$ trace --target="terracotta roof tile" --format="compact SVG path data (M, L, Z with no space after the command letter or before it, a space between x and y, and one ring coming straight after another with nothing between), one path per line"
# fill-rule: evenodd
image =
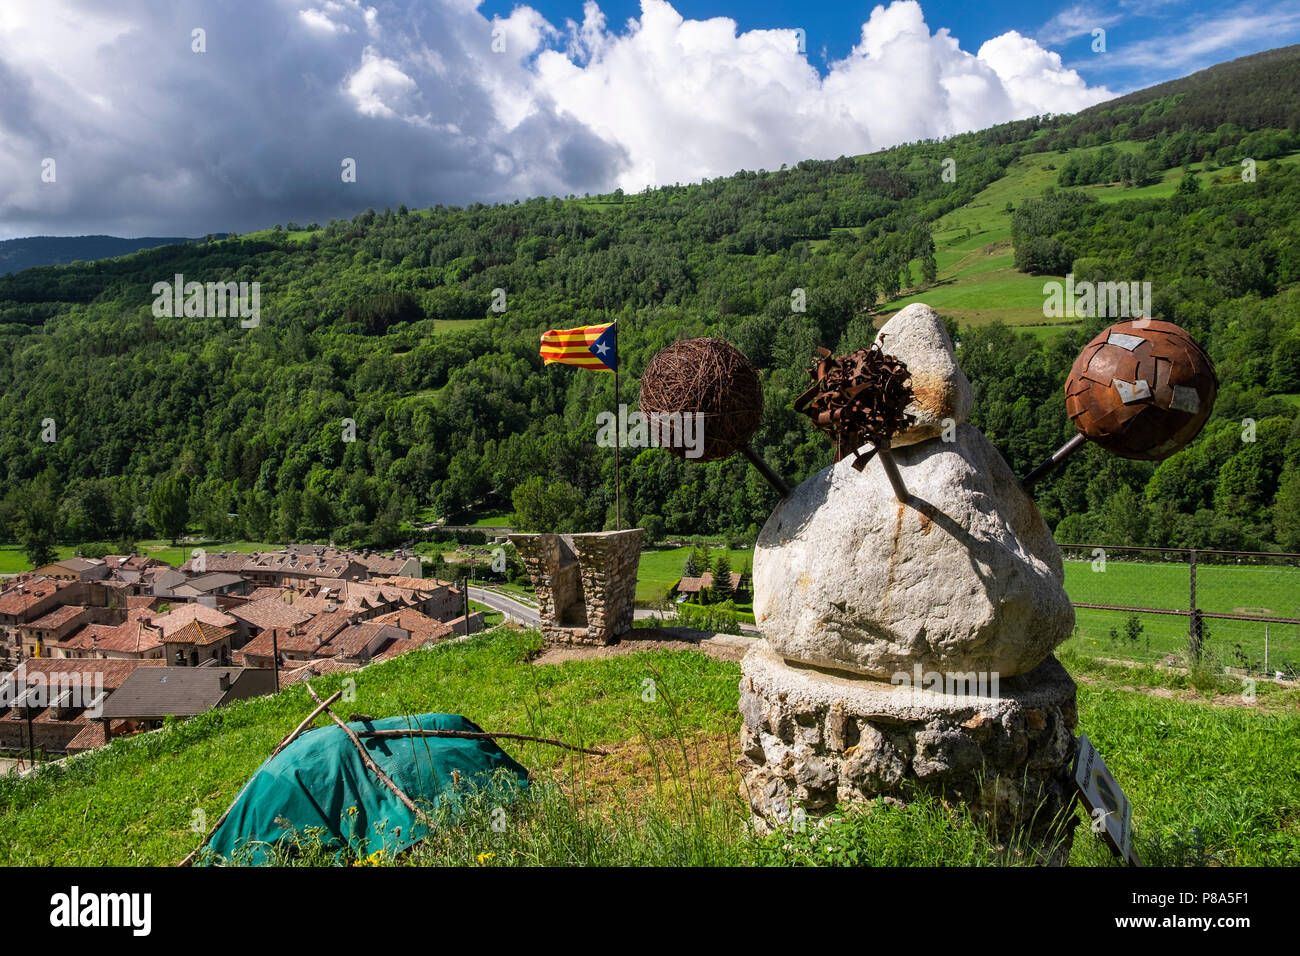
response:
M235 632L232 628L215 626L200 620L195 620L167 636L166 643L192 644L198 646L206 646L232 636Z
M231 614L263 630L275 627L287 627L304 623L311 619L312 615L298 610L276 598L267 598L232 609Z

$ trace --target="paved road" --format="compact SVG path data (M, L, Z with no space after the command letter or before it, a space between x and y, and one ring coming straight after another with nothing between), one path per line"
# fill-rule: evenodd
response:
M468 589L471 600L501 612L509 619L530 627L540 626L540 617L537 608L497 592L472 586ZM633 612L636 619L641 620L662 617L661 612L650 609L638 609ZM741 624L742 631L749 633L757 633L757 629L748 624ZM675 619L671 614L664 619L666 625L671 626Z
M540 617L536 608L493 591L471 586L469 590L469 599L501 612L509 619L530 627L537 627L540 623Z

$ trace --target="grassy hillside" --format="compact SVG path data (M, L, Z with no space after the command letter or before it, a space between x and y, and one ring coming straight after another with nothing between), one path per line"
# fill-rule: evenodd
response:
M939 270L937 282L922 291L892 299L877 309L882 321L912 302L923 302L963 325L977 325L996 321L1041 335L1084 324L1081 319L1050 319L1043 318L1043 282L1064 276L1027 274L1015 269L1011 225L1013 209L1058 185L1060 167L1069 161L1094 155L1105 147L1079 147L1051 153L1038 153L1019 157L1008 166L1006 174L962 206L935 221L932 226ZM1161 170L1157 181L1143 186L1108 183L1081 187L1080 191L1108 204L1137 199L1165 199L1171 197L1184 174L1178 169ZM1193 175L1205 187L1211 186L1222 173L1214 162L1192 164ZM1271 168L1284 168L1300 160L1300 151L1259 163L1256 170L1264 174ZM1237 167L1229 167L1228 183L1245 191L1250 185L1241 180ZM1116 143L1120 151L1137 152L1138 142Z
M656 652L539 666L527 662L541 641L534 633L497 630L468 642L421 651L355 673L357 699L346 707L376 716L433 710L463 713L487 729L549 736L610 750L609 758L576 758L537 744L507 744L508 751L537 774L539 792L503 834L477 819L414 855L414 862L482 864L483 852L499 864L843 862L956 864L997 862L995 850L969 828L954 832L948 812L927 800L904 812L884 811L847 822L841 839L808 842L811 834L781 834L765 842L741 836L742 807L735 768L739 666L691 652ZM1080 675L1080 728L1094 740L1134 801L1137 847L1150 862L1237 864L1300 864L1300 781L1293 772L1300 754L1300 719L1293 700L1263 697L1255 707L1225 706L1123 690L1096 669ZM241 703L128 740L24 780L0 778L0 864L166 865L182 858L198 841L190 827L197 810L213 821L274 746L313 706L301 686L271 697ZM1076 865L1111 865L1108 853L1081 827L1071 858ZM340 675L313 682L323 694L339 688ZM647 680L655 682L654 700L646 700Z

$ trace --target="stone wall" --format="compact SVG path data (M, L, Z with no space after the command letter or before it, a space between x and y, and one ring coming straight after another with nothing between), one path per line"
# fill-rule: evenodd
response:
M31 725L36 750L57 753L64 752L68 743L85 727L85 721L34 720ZM20 711L14 710L5 718L0 720L0 749L19 752L25 757L29 749L28 726Z
M544 534L513 534L508 537L515 545L536 591L543 635L550 642L603 645L612 643L632 630L637 569L643 537L641 528L622 531L567 535Z
M743 719L739 762L746 794L760 829L789 823L798 806L810 821L836 807L883 798L905 802L921 791L964 803L1003 840L1019 827L1026 828L1032 845L1048 849L1049 862L1064 862L1075 822L1071 773L1077 718L1075 683L1052 656L1030 674L1002 680L996 697L927 691L790 664L764 642L753 648L743 661L739 706Z

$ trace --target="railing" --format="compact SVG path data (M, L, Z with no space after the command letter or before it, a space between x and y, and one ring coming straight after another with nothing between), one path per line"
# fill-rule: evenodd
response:
M1076 609L1076 634L1102 648L1111 646L1125 658L1150 661L1210 656L1213 661L1243 673L1295 678L1300 675L1300 554L1079 544L1060 545L1066 561L1066 589Z

